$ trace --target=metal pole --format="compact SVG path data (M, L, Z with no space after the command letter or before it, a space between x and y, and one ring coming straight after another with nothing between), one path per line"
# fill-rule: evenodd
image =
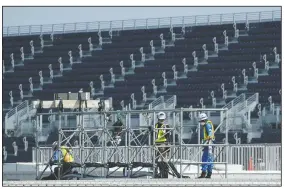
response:
M153 155L153 178L155 178L156 166L157 168L156 161L156 147L155 142L156 138L155 135L156 137L155 124L155 118L156 114L154 111L153 116L153 126L152 133L153 137L152 135L153 139L152 151Z
M127 129L129 124L128 119L128 114L125 114L125 128ZM127 134L127 130L124 137L125 139L125 143L124 147L126 148L128 143L127 137L128 139ZM126 108L127 110L127 107Z
M130 161L130 154L133 154L129 151L131 150L130 147L131 143L130 132L131 125L130 127L131 123L131 113L126 114L128 115L128 123L127 130L126 132L128 137L126 138L128 139L127 142L128 142L127 149L127 162L129 166L131 162ZM131 170L127 169L127 177L131 178L130 177L130 171Z
M228 129L229 125L227 124L229 124L229 120L227 119L229 119L228 110L226 110L226 135L225 139L226 151L226 156L225 171L225 178L228 178L228 169L229 153L228 138Z
M200 139L201 141L200 134L201 134L200 131L200 124L198 121L198 146L199 144L200 146ZM197 167L197 172L199 176L200 173L200 164L198 164ZM201 147L199 146L198 148L198 155L200 151L201 151ZM199 154L198 157L200 160L199 156Z
M107 152L107 147L106 143L107 145L106 138L107 133L106 135L107 130L106 123L104 120L103 125L104 130L103 128L103 134L102 147L103 155L103 159L102 163L105 164L106 164ZM104 168L103 171L104 169L103 173L106 178L107 174L106 176L106 171ZM105 113L103 113L103 118L105 121L106 116L105 118Z
M38 178L39 174L39 160L38 155L39 157L38 149L39 151L38 138L38 134L39 120L39 116L36 116L36 122L35 127L36 131L35 136L36 150L35 149L36 154L35 152L36 158L35 156L36 162L36 178Z
M180 155L180 160L182 160L182 137L183 123L183 109L181 109L180 114L180 136L179 141L180 149L180 153L179 157ZM182 171L182 161L180 161L180 173L181 177L180 177L181 179L183 174Z
M42 119L43 115L40 115L39 118L39 131L42 132L42 121L43 123Z
M82 117L84 116L81 114L79 114L79 118L80 122L79 122L80 124L78 129L80 133L79 132L80 140L80 162L82 166L84 162L84 143L85 145L84 137L85 133L84 132L84 122ZM83 173L83 169L81 168L80 167L81 173ZM83 177L83 174L80 175Z
M175 142L176 141L175 138L175 130L177 129L176 126L177 128L176 121L176 114L177 113L173 112L173 132L170 134L173 134L173 149L175 150L170 150L171 154L170 152L170 157L172 157L172 154L175 153L176 148L175 145L176 145ZM166 132L170 132L172 131L167 130ZM175 158L173 157L174 158L173 160L173 162Z
M62 146L61 141L62 140L61 137L62 131L61 127L62 129L61 124L61 114L59 111L58 116L59 114L59 118L58 133L58 147L60 151L61 148L61 144ZM59 153L58 158L58 180L60 180L60 179L61 173L60 175L61 169L61 153Z

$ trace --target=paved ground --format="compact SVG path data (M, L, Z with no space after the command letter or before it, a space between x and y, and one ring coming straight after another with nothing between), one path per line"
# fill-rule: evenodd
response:
M252 179L248 178L244 179L235 179L231 178L227 179L123 179L108 179L85 180L53 181L3 181L3 186L212 186L270 186L281 186L281 178L271 179L263 179L265 178L257 179Z
M243 173L228 173L228 178L231 179L240 179L240 180L248 178L253 179L268 179L266 180L273 179L281 179L281 174L279 173L267 172L269 173L263 172L245 172ZM3 180L6 181L10 181L14 180L19 181L31 181L35 180L37 174L33 171L18 171L16 172L3 172ZM213 179L222 179L226 176L222 173L213 173L212 178ZM195 178L199 175L195 174L185 174L186 176L190 176L190 178ZM114 175L112 176L123 176L122 172L116 172L112 174ZM100 175L101 171L95 171L89 174L96 175ZM45 173L44 176L46 176L50 174L51 173ZM138 173L147 173L142 171ZM168 177L171 178L173 177Z

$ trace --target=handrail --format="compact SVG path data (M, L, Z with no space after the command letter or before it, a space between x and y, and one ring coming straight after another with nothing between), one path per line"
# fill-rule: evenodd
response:
M281 20L281 10L275 10L273 11L251 12L233 13L219 14L207 15L185 16L176 17L158 18L137 19L127 20L101 21L90 22L68 23L57 24L39 25L33 25L13 26L3 27L3 36L21 36L28 35L53 34L71 33L80 32L108 31L111 30L115 31L118 30L148 29L174 27L190 26L211 25L216 25L230 23L243 23L247 21L251 23L266 21L270 21Z
M227 109L231 110L230 109L234 107L240 103L245 101L246 97L245 93L243 93L237 97L230 102L228 103L224 106L223 105L223 109L227 108Z
M160 105L165 105L163 104L164 102L164 96L160 96L160 97L151 102L151 103L148 105L149 109L153 110L151 109L158 109L156 108L161 109L164 107L161 108Z
M177 99L176 95L173 95L172 97L168 99L165 103L165 108L175 108L176 106L176 97Z

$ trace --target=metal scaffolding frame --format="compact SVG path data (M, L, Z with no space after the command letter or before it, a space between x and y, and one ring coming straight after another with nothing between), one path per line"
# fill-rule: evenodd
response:
M102 178L119 177L124 177L135 178L139 177L156 178L158 166L161 174L161 168L167 164L169 174L179 178L183 178L184 165L199 165L203 163L199 161L195 162L182 159L184 153L190 152L194 147L199 149L197 154L190 154L197 158L202 151L202 147L207 146L223 146L226 150L226 154L229 154L228 149L228 118L228 113L227 109L209 108L204 109L192 108L182 108L178 109L152 110L133 110L113 111L91 112L73 112L43 113L37 113L36 120L36 174L37 178L41 177L44 171L39 175L39 158L41 147L39 146L38 135L42 122L42 116L47 115L51 115L58 116L59 120L58 127L58 140L59 146L68 146L74 155L76 163L74 167L81 170L76 173L71 173L67 176L63 177L57 176L62 180L75 178L79 179L85 177L98 177ZM225 144L200 144L200 124L198 127L198 144L184 144L182 137L182 131L184 126L183 121L183 113L187 112L211 112L213 111L226 115L215 130L215 132L221 127L226 126L226 137ZM139 113L152 113L155 121L156 113L162 111L173 115L173 119L176 119L177 112L180 120L179 125L174 121L174 125L170 125L170 128L166 130L166 133L171 133L173 139L171 142L160 145L155 143L156 137L156 133L161 129L155 128L155 124L147 126L134 128L131 124L131 115ZM108 126L108 116L117 113L124 115L125 120L123 126L119 127L119 136L125 138L125 145L119 145L119 141L115 138L114 130L115 126ZM100 114L101 122L103 124L95 128L85 127L84 122L84 115ZM76 129L66 129L62 128L62 118L66 115L76 115L78 124ZM220 162L215 164L225 164L225 178L227 178L228 162L228 155L226 155L226 162ZM159 149L163 147L169 150L166 156L161 153ZM78 139L77 145L70 144L71 138ZM121 167L123 170L123 176L117 173ZM61 169L61 162L56 165ZM96 136L98 140L91 141ZM179 171L175 168L179 165ZM101 169L95 173L92 171ZM115 166L117 168L110 172ZM147 136L150 136L146 142ZM50 165L47 163L46 168ZM115 172L117 175L112 176Z

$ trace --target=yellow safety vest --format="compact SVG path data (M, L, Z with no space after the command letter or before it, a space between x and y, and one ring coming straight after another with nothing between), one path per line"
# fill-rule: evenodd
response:
M166 136L165 135L167 131L161 128L165 128L167 126L163 124L162 125L158 131L157 139L154 141L157 143L162 143L167 141ZM159 124L158 122L155 126L155 128L158 128Z
M214 136L215 131L214 130L214 125L213 124L209 119L203 127L203 140L208 140L209 138L208 134L206 130L206 124L210 124L212 128L212 132L211 139L215 140L213 139L215 139L215 134Z
M70 150L67 148L69 147L63 146L61 148L62 156L64 157L62 158L64 162L73 162L74 160L73 156L71 154Z

